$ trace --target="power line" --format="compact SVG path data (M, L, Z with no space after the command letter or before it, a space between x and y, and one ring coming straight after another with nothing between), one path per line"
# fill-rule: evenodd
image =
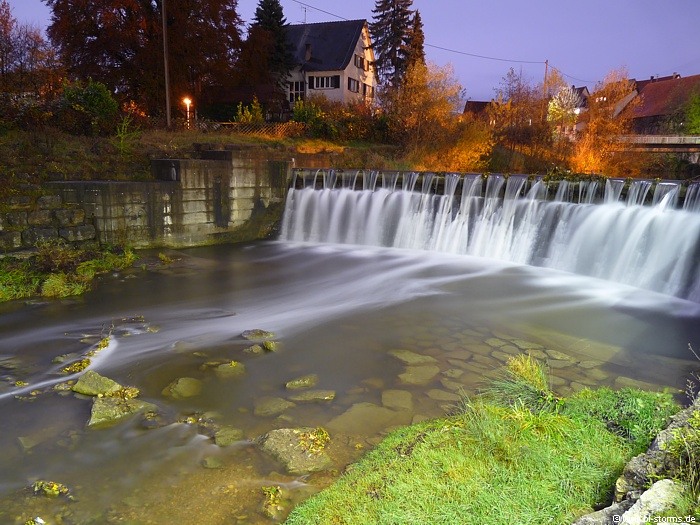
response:
M493 57L470 53L434 45L428 44L424 44L425 46L462 55L483 59L515 63L536 64L544 64L544 61L531 61ZM314 6L297 0L291 0L300 5L323 13L342 20L349 20L349 19Z
M425 47L429 47L462 55L483 59L515 63L534 64L545 64L545 61L531 61L512 59L508 59L475 54L466 52L443 47L424 43Z
M456 54L487 60L497 61L509 63L532 64L544 65L546 61L538 61L514 59L488 56L453 49L425 43L424 46ZM342 20L349 20L349 19L319 8L307 3L302 2L298 0L290 0L306 8L309 8ZM550 64L550 67L554 70L558 71L561 75L576 81L586 83L593 83L596 81L583 80L567 74Z
M596 81L589 80L585 80L574 77L565 73L560 69L550 64L550 67L558 72L563 76L579 82L594 84Z
M304 7L313 9L315 10L342 20L349 20L349 19L333 13L324 10L297 0L291 0L298 4Z

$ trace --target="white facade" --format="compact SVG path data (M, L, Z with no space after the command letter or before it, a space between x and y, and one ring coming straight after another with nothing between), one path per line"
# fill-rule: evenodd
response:
M304 62L295 68L289 77L288 88L288 98L291 107L296 100L304 100L318 96L323 96L330 101L335 101L347 104L352 103L364 102L369 104L373 101L377 84L374 63L374 54L371 48L371 42L368 28L365 21L360 36L354 43L350 42L346 43L346 63L344 69L323 69L324 63L315 59L313 44L306 44L304 51Z

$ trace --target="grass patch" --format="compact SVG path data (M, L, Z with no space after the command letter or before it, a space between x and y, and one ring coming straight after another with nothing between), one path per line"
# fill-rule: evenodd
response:
M0 302L37 296L57 298L79 295L90 289L96 276L100 274L129 267L137 258L132 250L118 248L94 249L76 248L61 242L47 242L39 245L35 254L25 259L6 257L0 259Z
M531 359L517 358L510 365L499 386L473 399L464 398L460 414L396 430L330 487L295 508L287 519L287 524L447 524L486 523L493 525L571 523L579 516L610 502L615 481L627 461L659 431L679 408L668 394L654 394L631 389L615 392L605 389L583 392L567 399L555 398L546 386L546 377L540 365ZM610 417L619 417L619 428L610 426ZM529 385L519 393L515 385ZM505 398L504 383L511 397Z

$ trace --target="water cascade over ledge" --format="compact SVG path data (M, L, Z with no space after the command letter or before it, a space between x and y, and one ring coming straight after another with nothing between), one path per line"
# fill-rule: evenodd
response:
M574 183L559 180L554 196L543 180L530 181L526 176L480 175L447 174L442 178L429 173L422 174L420 186L418 174L390 174L363 173L361 190L355 173L310 172L289 190L280 238L287 241L365 245L425 250L477 256L554 269L619 282L700 303L700 185L694 183L687 187L681 203L681 183L675 182L632 181L623 196L625 181L608 179L603 186L594 180Z

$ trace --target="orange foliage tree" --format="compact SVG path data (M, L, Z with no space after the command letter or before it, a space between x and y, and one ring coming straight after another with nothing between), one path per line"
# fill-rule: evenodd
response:
M578 138L571 161L572 170L582 173L596 173L611 176L630 176L637 171L634 158L620 154L619 144L621 136L629 133L631 125L630 110L635 101L636 92L634 82L628 78L627 73L624 69L611 71L603 81L597 85L588 100L588 110L582 119L585 125Z

